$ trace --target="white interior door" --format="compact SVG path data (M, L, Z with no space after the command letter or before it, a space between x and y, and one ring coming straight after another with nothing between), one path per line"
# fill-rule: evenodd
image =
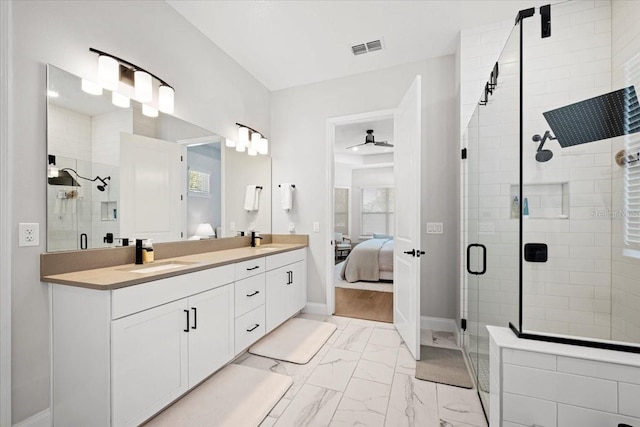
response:
M122 237L135 238L152 238L155 242L180 241L184 235L183 214L186 203L182 194L186 180L186 173L184 168L186 151L184 147L175 143L157 139L124 133L121 133L120 154L121 181L120 186L120 231Z
M420 164L421 154L421 75L416 77L394 114L394 136L395 216L394 283L394 324L412 355L419 361L420 355L420 224L421 176Z

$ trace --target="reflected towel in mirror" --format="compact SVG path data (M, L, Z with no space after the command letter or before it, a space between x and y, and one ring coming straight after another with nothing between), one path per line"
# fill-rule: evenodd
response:
M254 185L247 185L246 188L244 204L244 210L249 211L247 212L255 211L259 210L259 198L261 187Z

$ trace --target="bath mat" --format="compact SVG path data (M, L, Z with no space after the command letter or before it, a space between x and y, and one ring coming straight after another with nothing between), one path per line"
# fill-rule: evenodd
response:
M458 349L421 345L421 360L416 362L416 378L422 380L445 384L469 389L474 387L466 365L462 351Z
M249 426L259 426L273 408L285 394L293 382L290 377L254 368L233 364L227 366L204 382L146 424L147 427L222 426L226 427Z
M311 359L322 347L337 328L335 324L331 323L299 318L292 318L274 330L255 344L249 349L249 353L260 356L300 364L307 364Z

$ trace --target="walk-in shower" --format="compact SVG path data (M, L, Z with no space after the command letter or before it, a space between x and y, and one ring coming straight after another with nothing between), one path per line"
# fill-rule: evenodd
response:
M640 110L635 89L640 83L640 45L636 50L628 37L612 37L612 3L607 1L565 1L546 8L522 10L494 68L500 70L499 77L488 94L484 90L464 134L466 157L462 162L463 202L463 238L465 254L463 343L474 372L483 404L488 412L490 370L487 325L509 326L518 337L634 352L640 352L640 166Z

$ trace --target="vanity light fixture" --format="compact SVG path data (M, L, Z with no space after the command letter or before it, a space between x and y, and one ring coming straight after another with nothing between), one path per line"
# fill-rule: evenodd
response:
M98 95L96 96L102 95L103 91L102 87L98 84L89 80L83 78L81 81L81 87L83 92L93 95Z
M246 147L249 156L255 156L258 154L267 155L269 151L268 144L268 139L266 138L258 131L240 123L235 124L239 126L238 135L238 141L236 145L236 150L240 152L244 152Z
M129 108L130 106L130 98L125 95L118 93L120 92L113 91L112 94L112 103L116 106L123 108Z
M158 117L158 109L155 108L147 104L142 104L142 114L148 117Z
M113 91L112 101L116 106L124 107L125 104L130 105L125 99L124 95L115 96L117 90L120 82L133 85L134 89L135 98L143 104L143 111L145 106L149 117L157 117L158 110L168 114L173 114L174 108L175 90L168 83L146 70L126 60L96 49L90 48L91 52L98 54L98 70L100 94L103 88ZM147 104L153 102L153 79L159 82L157 102L157 107ZM84 89L84 79L83 81L83 91Z
M56 166L56 159L55 155L48 155L48 178L57 178L59 175L59 171L57 167Z
M225 139L225 144L226 146L231 148L236 147L236 142L230 139L226 138Z

